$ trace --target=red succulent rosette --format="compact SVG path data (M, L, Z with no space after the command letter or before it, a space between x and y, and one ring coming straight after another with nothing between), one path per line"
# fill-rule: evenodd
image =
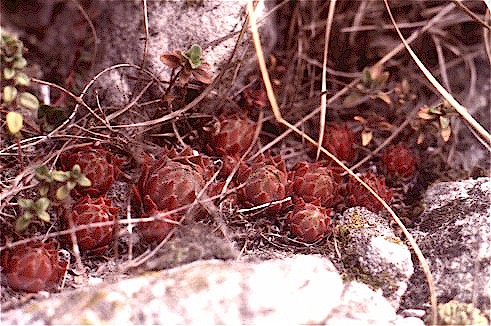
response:
M63 278L69 262L67 257L62 255L60 252L58 243L54 240L50 240L47 242L36 241L21 245L15 247L2 254L2 273L5 275L7 283L12 289L17 291L36 292L44 290L51 290L55 289Z
M164 211L157 210L155 206L153 206L143 213L142 218L155 217L155 219L151 221L147 221L138 223L137 228L139 233L145 241L149 243L156 242L160 242L165 239L165 238L177 224L171 221L178 221L181 215L177 214L161 214L164 216L159 216L160 213L164 213Z
M373 212L378 212L384 207L366 188L355 179L351 177L347 184L347 200L350 206L363 206ZM370 172L359 177L376 192L385 202L389 203L392 198L393 191L387 187L385 183L385 178L382 176L378 177Z
M256 123L248 118L244 115L240 115L236 113L228 114L225 113L220 115L213 125L205 129L207 142L206 149L208 154L221 156L228 155L236 157L242 156L251 145L253 141L256 127Z
M328 124L325 128L324 136L323 137L322 146L339 159L343 161L350 162L354 160L356 156L356 151L355 146L356 138L354 133L349 128L346 124Z
M250 208L275 201L283 200L286 196L287 176L286 165L280 156L271 157L268 153L265 158L259 158L249 166L244 163L242 163L237 176L237 181L239 185L244 185L239 191L239 199L243 205ZM278 213L284 206L280 203L275 203L265 210L270 213Z
M381 161L384 167L389 175L394 175L400 178L404 179L408 179L412 177L416 171L417 167L417 158L415 154L404 144L400 143L387 149L381 157Z
M328 207L334 207L342 199L340 195L340 177L329 165L326 161L319 161L314 163L302 162L297 163L289 174L289 178L288 193L296 197L300 197L306 202L319 201L321 206Z
M73 221L74 227L87 226L87 228L82 230L76 231L76 236L80 250L91 255L100 254L106 250L113 236L114 228L113 223L108 223L107 225L95 226L91 224L106 222L114 222L120 209L111 205L111 200L104 197L100 197L92 198L88 196L84 196L77 201L72 207L71 212L71 216ZM66 212L62 219L66 229L69 229L68 212ZM69 234L62 237L67 243L71 243L71 238Z
M120 172L122 160L116 157L110 152L100 146L95 146L90 144L71 149L68 151L61 154L60 159L61 166L63 170L68 171L76 164L80 165L82 173L93 183L90 187L82 187L78 186L75 188L76 192L82 195L99 196L108 192Z
M287 218L288 223L291 233L301 241L308 243L312 243L320 239L329 235L332 231L330 224L332 214L332 210L319 206L319 202L306 203L301 199L296 199L293 210L288 213Z
M142 212L142 216L146 216L153 211L168 211L180 208L193 203L213 173L209 159L205 158L200 155L193 155L191 148L187 148L179 153L172 149L165 149L161 159L154 159L147 155L144 162L141 176L137 184L133 188L133 193L137 204Z

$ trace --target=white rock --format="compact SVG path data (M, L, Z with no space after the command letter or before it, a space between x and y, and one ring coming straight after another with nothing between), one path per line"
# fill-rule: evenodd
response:
M353 324L393 325L400 319L391 305L381 294L373 291L366 285L356 282L344 283L336 269L328 259L317 256L298 255L290 258L251 263L213 260L196 262L169 270L157 272L148 272L140 276L109 284L73 291L66 291L16 309L2 313L2 324L199 324L260 324L269 325L292 324Z

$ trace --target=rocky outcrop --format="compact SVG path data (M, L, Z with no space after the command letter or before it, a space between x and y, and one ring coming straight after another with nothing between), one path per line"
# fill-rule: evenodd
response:
M399 308L399 302L407 287L407 282L414 270L410 251L401 239L396 236L389 225L389 221L386 217L373 213L362 207L354 207L345 211L338 227L340 238L340 247L343 263L350 278L354 278L366 283L376 289L381 289L384 296L389 299L395 309Z
M482 310L490 309L490 281L491 235L490 231L491 213L491 182L489 178L480 178L475 180L469 180L458 182L445 182L434 185L425 193L424 200L426 208L415 229L411 231L422 251L428 261L433 275L439 302L444 303L454 300L463 303L471 303L476 307ZM406 307L422 307L427 304L428 292L426 283L422 273L419 269L410 282L404 305Z
M169 270L157 272L148 272L140 276L110 284L73 291L68 291L2 314L2 324L269 324L349 324L394 325L403 322L413 325L424 325L420 319L398 317L390 303L379 293L373 291L367 286L356 281L344 282L336 269L328 259L317 256L298 255L290 258L252 263L213 260L196 262Z

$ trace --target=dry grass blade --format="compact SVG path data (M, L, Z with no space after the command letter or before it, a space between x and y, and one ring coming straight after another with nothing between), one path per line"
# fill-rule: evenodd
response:
M150 39L149 32L148 15L147 2L148 1L144 0L142 1L143 7L143 14L144 22L145 36L144 47L142 63L141 65L142 69L145 67L146 59L148 51L148 40Z
M425 76L430 82L438 91L455 109L474 129L483 139L487 144L491 145L491 137L489 133L469 114L468 110L457 101L436 79L424 65L414 52L406 41L396 23L389 6L387 0L384 0L384 3L389 14L391 20L401 40L409 53L413 59Z
M322 73L321 100L320 123L318 145L317 149L316 158L318 160L320 153L320 148L323 142L324 133L325 129L325 122L327 107L327 73L326 73L328 53L330 34L336 4L336 0L330 2L328 18L326 24L325 36Z
M401 229L414 251L426 276L429 287L430 295L430 299L432 307L432 323L437 324L437 304L435 288L432 276L427 262L424 256L413 237L408 231L400 219L388 204L370 187L366 183L344 164L331 153L324 148L309 136L283 118L276 100L267 69L256 23L252 0L248 0L248 4L247 8L250 18L250 25L257 57L260 69L266 89L269 101L272 107L273 113L277 121L301 136L308 141L316 146L320 147L321 151L343 168L349 175L357 180L365 188L381 203Z

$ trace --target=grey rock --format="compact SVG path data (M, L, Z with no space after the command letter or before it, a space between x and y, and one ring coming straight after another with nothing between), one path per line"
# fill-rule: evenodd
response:
M317 256L299 255L291 258L265 261L257 263L229 262L215 260L199 261L169 270L157 272L148 272L140 276L109 284L56 294L47 299L40 300L2 314L2 324L214 324L352 324L393 325L398 324L423 325L422 321L414 317L406 318L397 316L393 307L381 294L358 282L344 282L336 269L328 259Z
M392 304L396 310L399 306L400 299L407 289L407 283L414 270L409 249L394 233L390 227L387 217L376 214L363 207L353 207L344 212L338 227L342 235L340 247L342 258L347 272L351 276L364 282L375 288L380 288L385 296Z
M459 182L446 182L437 184L428 189L424 197L424 201L426 208L415 229L412 233L428 261L433 276L439 303L444 303L454 300L464 303L472 303L481 310L487 310L490 306L490 281L491 235L490 230L491 198L491 183L490 178L479 178L475 180L467 180ZM428 292L426 283L422 273L419 269L411 280L404 306L413 308L424 307L420 304L428 302Z
M160 0L147 2L149 37L147 41L147 50L145 58L145 67L161 80L169 80L171 69L163 65L160 59L161 54L177 50L182 51L187 49L193 44L199 44L203 49L203 54L206 61L211 67L211 75L216 76L230 57L245 19L247 0L230 1L212 0L188 1L173 1ZM100 31L100 59L96 66L96 72L120 63L142 64L145 52L145 36L143 9L142 1L138 0L112 2L110 10L106 10L96 21L97 30ZM121 105L129 102L124 96L131 96L135 86L134 79L127 74L136 74L135 70L131 68L115 69L101 76L95 85L105 94L104 98L107 105ZM263 42L266 47L271 47L274 41L274 28L264 28L260 31L264 37ZM263 1L259 1L258 18L265 14L266 8ZM235 58L239 58L246 49L241 46ZM247 44L249 39L246 35L243 39L243 44ZM251 62L244 62L245 67L249 67ZM252 54L246 58L254 58Z

